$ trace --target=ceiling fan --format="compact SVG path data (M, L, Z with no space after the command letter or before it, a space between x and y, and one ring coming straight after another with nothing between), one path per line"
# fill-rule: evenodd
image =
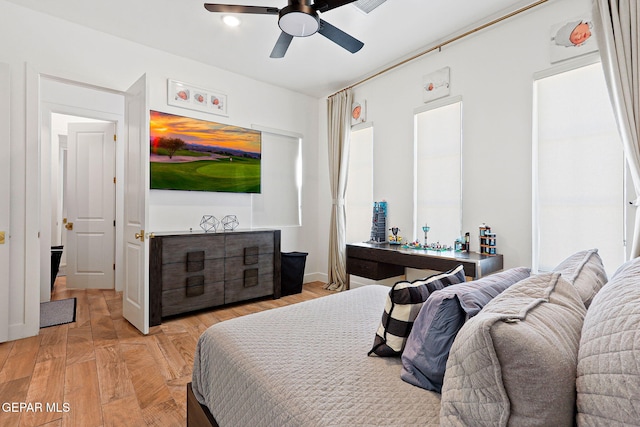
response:
M211 12L279 15L278 24L282 31L270 55L271 58L283 58L293 38L311 36L317 32L352 53L359 51L365 44L341 30L319 18L318 12L324 12L353 2L356 0L317 0L313 3L309 0L288 0L288 6L281 9L273 7L251 6L205 3L204 7Z

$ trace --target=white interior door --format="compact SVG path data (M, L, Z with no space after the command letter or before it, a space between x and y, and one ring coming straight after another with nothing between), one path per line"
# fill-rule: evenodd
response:
M148 219L149 173L149 109L147 103L147 88L146 75L144 75L129 88L125 97L125 138L124 217L124 264L123 317L144 334L149 332L149 272L148 242L144 233Z
M115 123L75 123L68 126L68 144L67 187L65 191L67 211L66 234L67 288L114 289L115 248Z
M0 63L0 152L4 154L0 155L0 342L8 341L9 319L9 290L10 278L9 273L10 246L9 241L10 209L10 127L10 67L6 64Z

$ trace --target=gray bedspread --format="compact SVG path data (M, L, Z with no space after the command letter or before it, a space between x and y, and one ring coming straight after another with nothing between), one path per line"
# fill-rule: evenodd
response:
M381 285L370 285L349 291L238 318L215 324L202 334L197 345L193 373L193 390L197 399L208 407L221 427L266 426L386 426L439 425L440 395L413 386L400 380L401 358L368 357L389 288Z

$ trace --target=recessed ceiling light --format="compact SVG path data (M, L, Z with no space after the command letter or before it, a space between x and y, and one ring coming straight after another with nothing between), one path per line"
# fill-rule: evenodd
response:
M232 27L236 27L239 26L241 21L235 16L231 15L224 15L222 18L223 22L228 26Z

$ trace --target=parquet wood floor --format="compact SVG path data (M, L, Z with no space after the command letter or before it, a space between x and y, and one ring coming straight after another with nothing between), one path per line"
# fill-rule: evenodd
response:
M186 385L191 379L193 357L198 336L209 326L231 318L324 296L333 293L324 289L321 282L305 283L302 293L283 297L277 300L268 299L205 311L168 320L153 328L147 336L142 335L122 317L122 293L111 290L89 290L67 289L65 277L58 277L52 299L77 298L76 322L42 329L38 336L0 344L0 427L62 427L153 426L166 427L186 425ZM6 406L11 404L32 406Z

